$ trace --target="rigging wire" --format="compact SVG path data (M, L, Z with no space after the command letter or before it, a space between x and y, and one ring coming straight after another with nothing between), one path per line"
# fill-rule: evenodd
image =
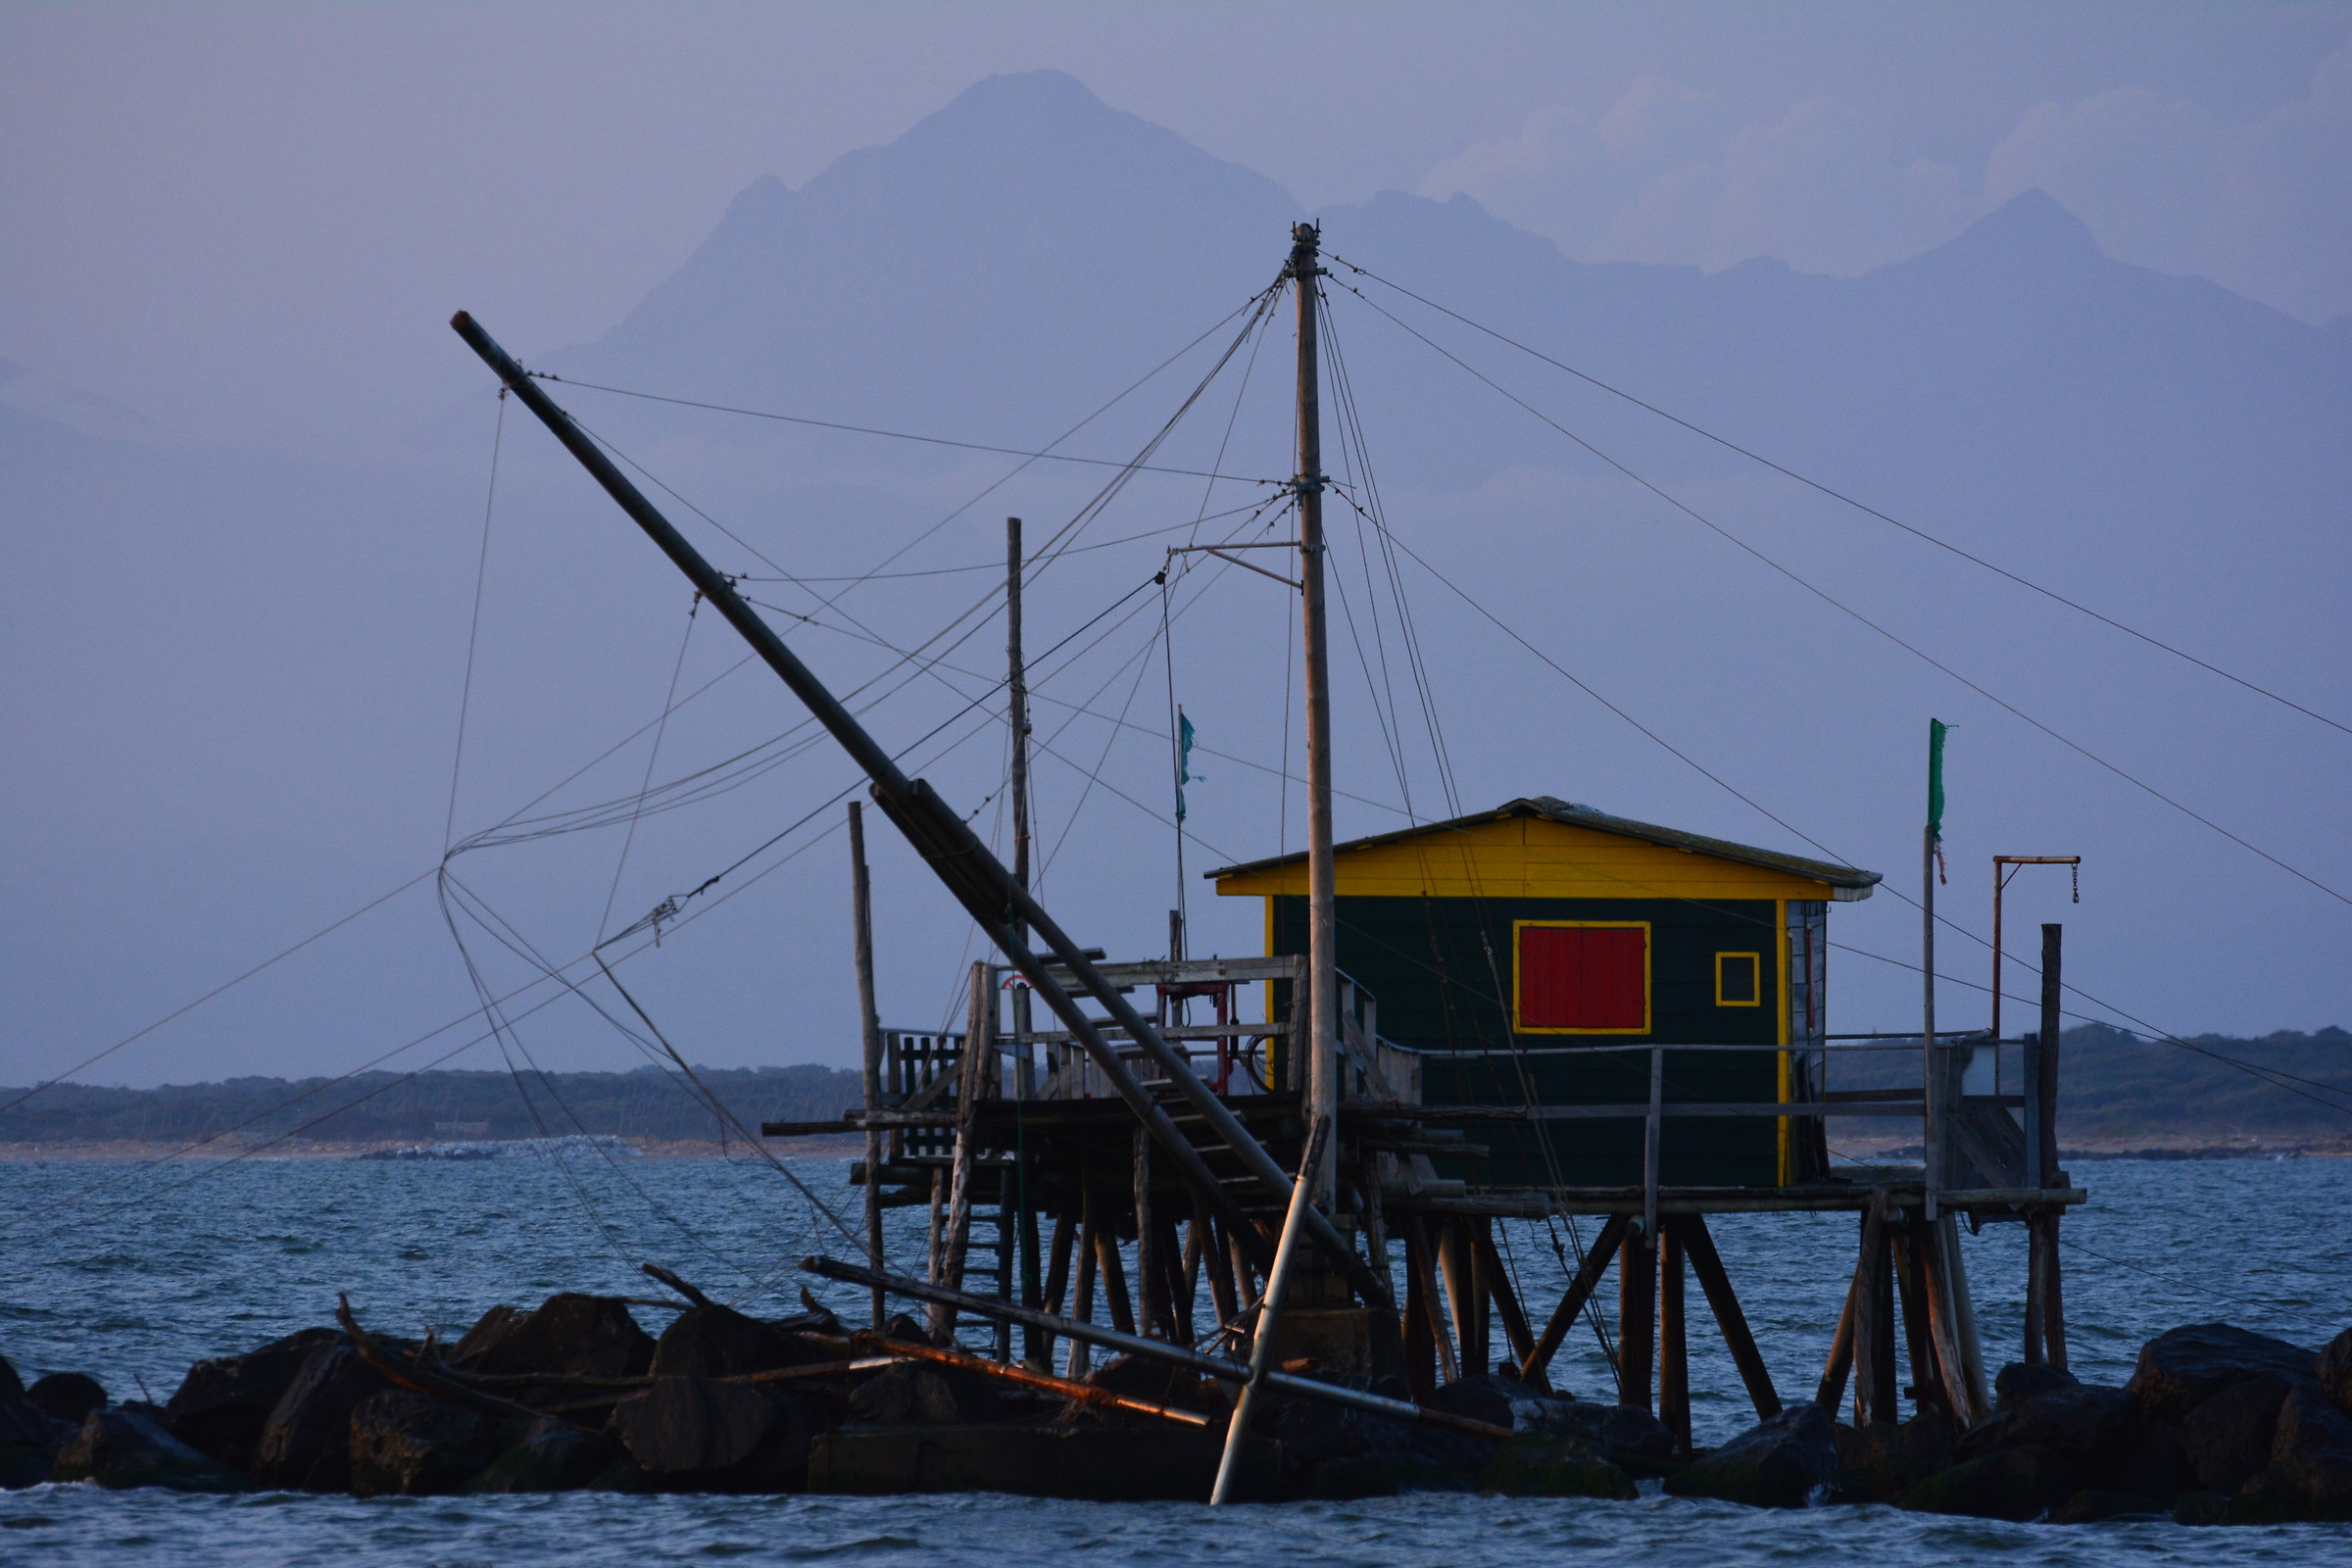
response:
M655 394L569 378L549 372L526 371L531 377L567 386L700 410L1000 455L1014 456L1029 460L1124 468L1132 466L1141 471L1266 485L1281 484L1281 480L1197 469L1152 465L1133 466L1122 460L1073 456L1045 450L1032 450L857 425Z
M2040 584L1746 447L1715 433L1349 261L1333 257L1354 272L1409 298L1486 335L1788 478L2061 605L2341 732L2352 734L2352 727Z
M1791 570L1515 395L1359 292L1352 290L1367 306L1486 385L1612 468L1804 590L2007 712L2121 779L2345 906L2352 906L2352 898L2263 849L2127 771L2028 713Z
M677 691L703 597L698 589L691 599L687 620L662 706L649 749L645 771L622 844L597 930L598 943L604 939L643 812L643 804L652 784L669 715L674 708Z
M503 448L503 428L509 390L503 385L498 389L493 443L470 616L456 744L454 750L444 838L445 853L454 839L454 826L470 706L471 685L474 672L499 471Z

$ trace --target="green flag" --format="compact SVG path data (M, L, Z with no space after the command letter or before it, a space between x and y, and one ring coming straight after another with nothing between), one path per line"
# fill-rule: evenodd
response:
M1931 838L1939 845L1941 837L1941 821L1945 801L1943 778L1944 748L1948 727L1942 721L1932 718L1930 727L1928 827Z
M1195 745L1195 728L1179 708L1176 818L1180 824L1187 818L1187 808L1184 786L1193 781L1205 781L1205 775L1194 775L1190 770L1190 757Z

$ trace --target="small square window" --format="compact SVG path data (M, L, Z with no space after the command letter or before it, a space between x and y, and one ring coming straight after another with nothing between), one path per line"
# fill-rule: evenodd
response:
M1715 957L1716 1004L1720 1006L1756 1006L1761 1004L1761 969L1760 955L1755 953L1718 953Z

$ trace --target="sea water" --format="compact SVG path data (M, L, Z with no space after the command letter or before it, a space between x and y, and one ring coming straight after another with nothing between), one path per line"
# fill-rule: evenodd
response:
M863 1311L863 1294L799 1273L800 1256L861 1250L816 1205L858 1229L858 1197L842 1160L796 1160L790 1167L815 1201L764 1161L626 1159L591 1146L501 1160L243 1160L208 1164L0 1163L0 1349L24 1377L79 1369L120 1396L167 1398L194 1358L235 1352L330 1317L340 1292L365 1325L390 1333L460 1332L492 1302L531 1303L559 1289L660 1296L638 1264L653 1260L758 1313L799 1311L803 1286L849 1318ZM2058 1527L1919 1517L1873 1505L1770 1513L1654 1494L1628 1503L1444 1495L1210 1510L1184 1504L1096 1504L985 1495L879 1498L563 1495L376 1499L263 1494L216 1497L53 1485L0 1495L0 1564L642 1564L650 1559L898 1562L1447 1563L1867 1563L1877 1568L1954 1561L2352 1563L2352 1526L2193 1530L2156 1522ZM2066 1221L2065 1283L2073 1365L2088 1381L2121 1383L2140 1343L2175 1324L2222 1320L2315 1347L2352 1323L2352 1160L2083 1162L2073 1173L2093 1200ZM1854 1215L1721 1216L1717 1243L1785 1400L1812 1393L1853 1261ZM2023 1228L1991 1224L1963 1242L1988 1362L2010 1359L2021 1332ZM1721 1441L1753 1420L1739 1381L1693 1289L1692 1385L1698 1442ZM1583 1231L1513 1222L1501 1238L1524 1298L1539 1316L1557 1298ZM1554 1365L1554 1381L1585 1397L1607 1397L1607 1364L1590 1326L1580 1326ZM893 1262L919 1271L921 1211L893 1212ZM646 1306L638 1315L657 1332L667 1314Z

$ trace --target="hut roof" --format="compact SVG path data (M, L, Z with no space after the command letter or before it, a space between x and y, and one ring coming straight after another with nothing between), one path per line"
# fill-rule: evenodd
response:
M1457 835L1516 819L1532 819L1622 838L1826 885L1833 898L1842 902L1864 899L1882 878L1880 873L1737 843L1609 814L1593 808L1549 797L1521 798L1483 812L1347 841L1334 846L1339 856L1439 835ZM1306 856L1301 852L1209 870L1202 875L1218 882L1302 864Z

